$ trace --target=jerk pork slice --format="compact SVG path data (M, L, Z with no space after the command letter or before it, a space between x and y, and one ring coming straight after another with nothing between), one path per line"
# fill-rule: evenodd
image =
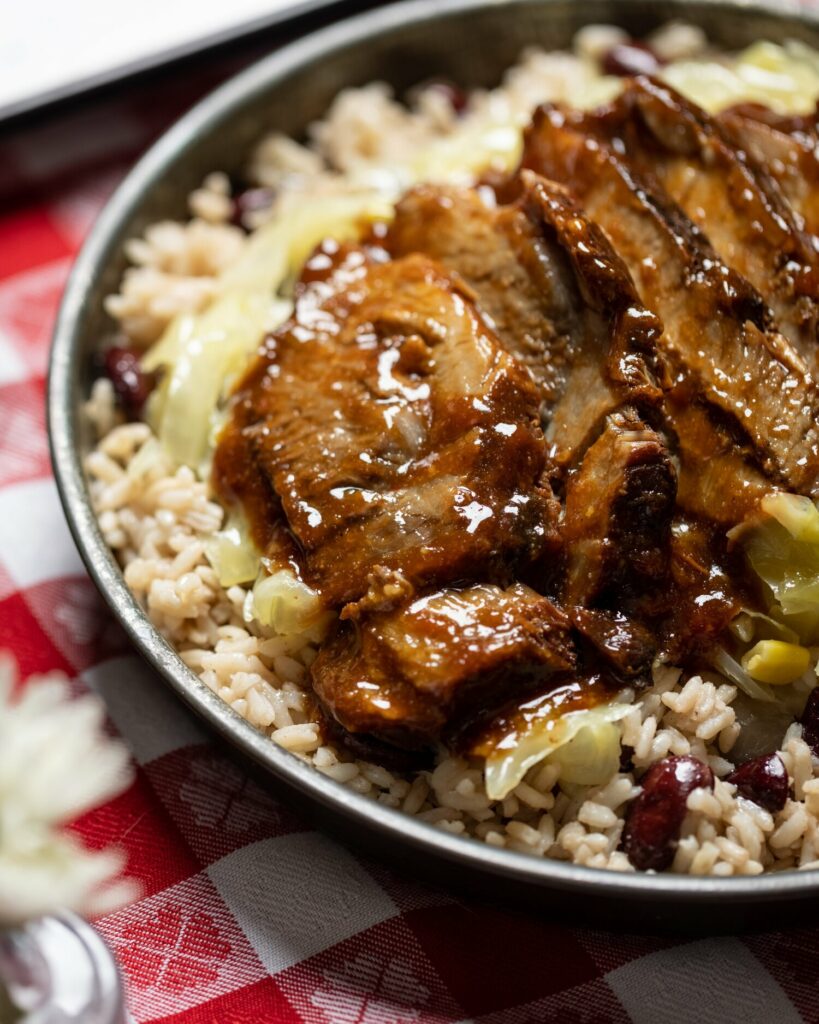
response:
M718 114L718 120L732 143L766 168L779 187L782 194L799 217L801 225L811 236L815 247L819 246L816 239L819 234L819 136L817 110L812 115L792 117L777 115L767 107L755 104L741 104Z
M321 703L347 731L411 749L451 737L451 729L488 716L508 700L572 671L576 663L566 616L545 598L520 583L505 589L490 585L438 590L414 598L401 607L340 622L311 667L312 684Z
M566 547L568 564L564 599L568 607L590 607L605 599L607 591L621 601L628 590L648 588L664 580L669 570L670 532L676 493L676 474L663 440L630 409L609 416L602 434L588 450L579 469L570 478L567 484L562 538Z
M557 514L549 491L540 484L546 464L546 447L538 419L538 392L529 374L499 343L462 284L432 260L418 255L390 262L356 246L337 250L332 246L309 261L293 318L267 339L263 351L238 388L229 425L217 448L215 470L221 491L243 499L248 474L239 470L249 463L265 481L296 544L303 576L331 608L362 599L376 571L396 574L407 587L467 580L511 581L516 563L539 555Z
M663 319L664 329L659 345L671 364L675 387L708 408L713 422L741 455L750 457L773 483L801 493L815 494L819 483L819 400L816 385L791 345L770 323L770 311L759 294L742 276L725 265L696 226L654 180L642 176L596 134L585 115L568 113L549 106L540 108L526 135L523 166L570 185L589 217L599 222L630 271L643 302Z
M514 204L496 206L477 190L423 185L409 192L400 203L384 245L396 256L420 252L431 256L459 275L474 293L479 307L494 327L503 345L527 367L541 390L541 417L549 440L551 461L559 473L573 465L594 437L606 415L626 402L657 405L664 371L655 346L662 328L656 317L642 306L627 270L600 229L586 218L564 187L525 172Z
M779 327L813 372L819 364L817 329L819 318L819 256L765 166L734 145L719 121L663 83L643 77L630 82L622 94L607 110L588 117L585 122L639 167L641 173L652 175L708 238L722 261L745 277L771 307Z

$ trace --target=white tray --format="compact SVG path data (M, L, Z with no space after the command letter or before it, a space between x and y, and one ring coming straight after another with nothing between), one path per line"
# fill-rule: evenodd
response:
M0 120L27 112L51 102L191 54L322 7L329 7L334 0L230 0L226 3L213 0L35 0L0 0Z

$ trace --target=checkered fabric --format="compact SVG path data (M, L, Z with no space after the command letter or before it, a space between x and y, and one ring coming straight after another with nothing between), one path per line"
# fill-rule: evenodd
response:
M190 714L132 653L87 579L63 520L49 465L43 408L50 328L71 262L99 208L133 156L158 129L156 109L169 119L191 91L188 78L179 103L155 103L144 93L60 119L51 127L10 138L3 148L5 185L15 172L30 188L0 214L0 646L13 650L25 674L59 668L104 697L114 726L129 744L138 768L130 791L81 821L79 830L91 847L117 843L129 854L129 873L143 884L141 900L97 922L123 968L132 1020L187 1024L439 1024L470 1021L485 1024L601 1024L605 1022L791 1024L819 1020L817 931L691 941L650 939L571 929L547 921L467 904L447 892L433 891L358 858L306 825L217 750Z

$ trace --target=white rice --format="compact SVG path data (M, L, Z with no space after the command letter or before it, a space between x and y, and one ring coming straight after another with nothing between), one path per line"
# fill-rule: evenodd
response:
M207 685L257 728L331 779L444 830L531 855L622 871L634 870L619 845L626 812L639 790L639 777L649 765L670 754L693 755L711 766L716 777L715 791L693 791L671 871L688 874L757 874L767 870L819 867L819 764L801 738L801 726L790 726L779 750L793 784L793 797L775 816L739 795L724 778L734 767L728 757L741 732L733 706L736 688L715 676L683 678L677 669L656 669L653 686L638 696L618 727L634 767L595 787L558 784L558 768L547 761L534 767L502 802L487 798L481 763L442 753L434 769L403 777L324 742L310 711L309 668L322 638L317 630L297 636L272 636L242 616L248 592L241 585L223 589L205 554L205 542L222 524L223 510L191 468L174 467L145 423L121 423L115 410L110 382L98 380L85 409L101 440L85 464L104 537L122 563L126 580L156 626ZM248 166L252 182L277 190L272 211L251 215L251 229L304 191L342 191L360 186L388 163L394 174L430 141L466 133L489 112L521 125L535 104L547 100L574 100L592 85L589 62L619 39L619 30L593 25L578 35L575 55L529 51L495 91L475 94L460 120L435 90L420 91L411 110L395 102L386 86L375 84L341 93L325 119L310 128L308 147L274 134L260 142ZM212 298L219 272L238 258L249 236L229 222L233 208L227 176L215 172L190 196L191 221L156 224L127 247L133 265L106 307L132 344L146 346L157 339L176 313L202 310ZM700 30L675 24L656 36L653 44L666 59L690 58L705 49Z

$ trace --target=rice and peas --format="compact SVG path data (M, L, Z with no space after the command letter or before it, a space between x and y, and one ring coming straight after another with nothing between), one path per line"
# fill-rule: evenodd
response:
M474 92L459 112L448 91L435 84L418 89L404 107L382 83L340 93L324 120L310 126L306 146L276 134L260 140L247 165L247 179L257 191L233 197L229 178L217 170L189 198L191 220L154 224L126 246L131 267L106 305L127 345L140 347L146 370L162 370L161 384L147 408L146 422L123 422L109 379L97 379L85 410L100 439L85 465L104 538L118 556L128 583L155 625L202 681L259 730L333 780L450 832L529 854L619 870L634 870L619 845L627 808L640 791L641 773L667 755L692 755L711 767L715 788L692 791L671 871L699 875L757 874L767 870L819 867L819 767L796 719L816 681L817 649L811 647L808 671L786 686L761 686L724 651L719 672L686 678L675 667L656 666L651 689L621 692L610 706L577 713L543 742L537 756L487 766L442 752L435 769L400 776L323 740L309 696L309 670L328 625L309 587L260 575L241 523L227 518L208 484L209 459L227 395L264 332L282 322L291 310L287 288L313 246L326 236L352 237L364 222L385 218L401 191L419 179L469 183L487 167L513 168L519 153L521 130L535 105L547 100L591 107L615 96L620 80L600 73L600 56L624 38L617 28L591 25L577 35L572 52L528 51L493 91ZM709 110L748 100L765 103L782 112L805 112L819 95L819 56L800 44L757 44L734 56L711 52L698 28L674 23L649 40L669 83ZM791 794L782 810L772 814L724 780L738 762L777 748L791 781ZM752 639L756 622L746 614L736 624L739 635Z

